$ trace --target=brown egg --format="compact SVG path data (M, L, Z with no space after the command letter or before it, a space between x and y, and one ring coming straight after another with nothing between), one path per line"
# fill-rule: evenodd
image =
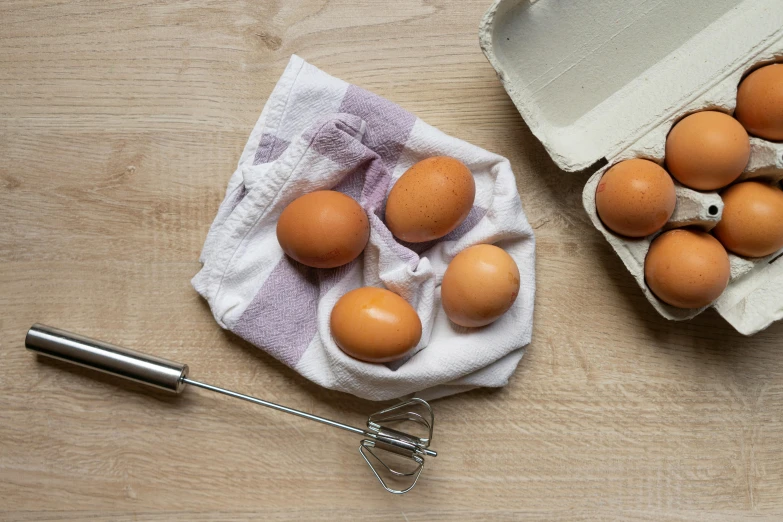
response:
M510 309L519 293L520 283L520 276L518 268L513 258L501 248L493 245L477 245L468 248L458 254L450 263L444 275L441 288L442 305L449 319L456 324L465 327L479 327L492 323Z
M475 182L469 169L461 161L447 157L433 157L418 162L411 167L397 180L388 197L385 215L386 223L395 237L408 242L423 242L441 238L459 226L469 214L475 198Z
M369 239L369 223L365 212L358 203L348 196L335 191L318 191L301 196L289 204L281 213L277 226L277 238L284 252L293 259L308 266L318 268L331 268L343 265L353 260L361 254Z
M422 325L415 309L401 297L385 289L373 287L363 287L348 292L338 300L332 311L330 319L331 332L336 343L346 354L362 361L376 363L388 362L401 358L418 344L422 333Z
M778 141L783 141L783 64L772 64L756 70L746 77L741 83L738 89L735 116L750 134L769 140Z
M736 180L746 167L750 153L750 146L748 134L740 123L729 115L714 111L703 111L687 116L676 124L667 137L665 152L666 165L671 175L684 185L697 190L716 190L726 186Z
M656 163L641 159L632 159L618 163L604 173L596 190L596 203L598 214L605 226L617 233L629 237L644 237L661 229L670 218L674 211L676 203L675 185L668 173Z
M720 195L725 203L722 218L714 230L714 234L729 251L742 256L751 257L761 257L769 255L783 248L783 191L773 186L761 182L747 181L731 186Z
M658 298L671 305L682 308L700 308L708 305L720 296L728 284L730 273L730 265L727 253L723 247L714 237L703 231L688 229L677 229L663 233L653 241L646 257L644 268L647 285Z

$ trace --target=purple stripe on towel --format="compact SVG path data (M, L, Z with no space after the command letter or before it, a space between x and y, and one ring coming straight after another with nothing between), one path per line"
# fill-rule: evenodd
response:
M253 165L257 165L274 161L280 157L290 144L289 142L281 139L271 134L264 133L262 135L254 158Z
M401 114L396 117L406 125L404 133L397 132L387 125L385 129L381 128L373 130L366 126L364 135L360 137L361 120L358 116L342 112L340 115L320 126L315 134L310 138L313 148L320 154L334 162L344 169L353 169L333 188L360 202L368 212L378 212L379 207L383 207L386 194L391 180L390 163L397 161L399 155L389 156L390 149L381 147L383 155L371 148L368 143L369 135L374 135L374 139L383 139L383 135L387 134L390 140L399 139L406 141L413 124ZM406 113L398 108L397 112ZM354 99L360 96L355 94ZM350 105L344 102L343 106Z
M320 297L327 292L355 265L356 261L333 269L316 269L307 267L284 256L279 262L251 303L231 330L241 337L266 351L290 367L294 367L299 361L317 332L317 304Z
M343 179L338 185L334 187L334 190L347 195L357 201L357 202L361 200L362 191L364 183L366 169L362 168L357 168L350 174Z
M330 290L355 266L358 261L358 259L341 266L332 269L318 270L318 276L320 285L319 298L326 294Z
M379 155L390 174L395 167L416 120L415 116L390 101L370 92L352 85L347 90L340 108L340 112L356 115L366 122L366 132L362 142Z
M232 329L238 335L255 345L263 348L270 354L290 367L294 367L317 332L317 302L319 295L317 270L293 261L284 256L274 269L253 300Z
M361 118L347 114L341 114L319 128L317 133L311 137L312 146L318 153L334 162L342 169L354 169L347 175L333 188L360 202L366 179L365 175L373 160L378 158L377 154L367 148L359 141L362 124Z

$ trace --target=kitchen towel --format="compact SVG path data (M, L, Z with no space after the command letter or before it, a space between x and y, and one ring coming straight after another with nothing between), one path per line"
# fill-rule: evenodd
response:
M535 289L534 270L535 243L533 233L523 211L509 160L441 132L390 101L327 74L293 55L252 131L205 242L200 260L203 266L191 283L208 302L217 322L319 385L376 401L415 395L431 399L479 387L500 387L507 383L531 338ZM395 181L415 162L436 155L454 156L470 167L476 182L475 204L464 222L444 238L427 243L407 244L395 239L384 224L385 199ZM311 269L286 257L276 239L276 223L283 209L298 196L323 188L337 190L357 200L367 213L371 229L369 242L363 254L352 263L333 269ZM421 342L405 359L387 364L370 364L349 357L338 348L330 335L329 320L334 303L345 293L360 286L382 286L404 297L417 311L424 327ZM514 258L520 270L520 292L512 308L497 321L483 328L469 329L451 324L440 306L440 285L449 261L464 248L481 243L498 244Z

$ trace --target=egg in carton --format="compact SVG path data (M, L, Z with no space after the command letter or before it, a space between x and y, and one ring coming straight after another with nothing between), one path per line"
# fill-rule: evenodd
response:
M666 230L691 226L710 232L721 219L724 204L718 191L699 191L688 188L674 180L677 201L673 215L662 229L644 238L629 238L618 235L607 228L600 219L596 207L596 191L603 174L620 161L637 158L650 160L665 168L665 144L668 133L678 121L691 114L707 110L720 111L731 115L735 109L737 86L749 72L783 58L783 53L775 53L767 59L763 59L747 70L729 76L707 93L704 98L696 100L679 115L662 123L610 163L592 175L583 189L583 204L594 226L601 232L617 253L655 309L667 319L676 320L691 319L711 306L729 314L738 324L732 323L742 334L751 335L770 323L760 325L754 322L746 326L742 312L748 305L745 301L753 292L769 282L771 277L783 274L780 266L770 269L775 262L783 266L783 249L768 256L759 258L747 258L728 252L731 268L729 286L718 299L708 306L696 309L683 309L672 306L658 299L645 282L644 263L652 241ZM762 180L780 183L783 178L783 144L750 136L751 151L748 164L735 183L750 180ZM774 304L779 310L783 307L783 293L780 297ZM732 314L732 309L739 306L740 310Z
M703 309L675 308L658 299L644 281L644 262L652 240L667 230L686 226L711 231L721 219L724 204L718 191L709 192L693 190L675 182L676 202L674 213L663 229L645 238L631 239L610 232L601 221L596 210L596 189L604 172L621 161L636 158L651 160L665 168L665 146L668 133L677 122L688 115L708 109L733 114L739 82L754 69L783 60L783 3L778 0L695 1L663 0L649 10L623 0L563 3L550 0L497 0L486 13L480 27L481 47L532 132L540 139L555 162L566 171L579 171L604 158L607 164L591 176L583 190L583 204L593 223L616 251L654 308L669 320L686 320L713 306L737 331L750 336L783 317L783 250L763 258L745 258L729 253L731 269L729 285L718 299ZM750 137L751 153L747 166L737 181L757 179L779 182L783 177L783 144Z

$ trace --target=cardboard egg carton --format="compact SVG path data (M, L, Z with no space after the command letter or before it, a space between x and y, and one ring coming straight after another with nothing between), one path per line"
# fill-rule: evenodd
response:
M634 158L650 159L663 166L666 136L676 122L694 112L711 109L733 114L738 83L750 70L783 59L783 3L779 0L664 0L653 5L623 0L581 0L567 3L554 0L496 0L481 22L480 37L482 48L532 132L541 140L556 163L566 171L582 170L602 160L607 163L586 182L582 200L594 226L601 232L621 258L654 308L667 319L682 320L694 317L705 309L679 309L657 299L644 282L644 261L651 242L660 232L639 240L617 236L603 226L595 208L595 191L602 174L619 161ZM739 332L750 336L783 316L783 250L765 258L749 259L730 254L731 274L728 289L711 305ZM674 214L663 230L691 225L709 231L720 221L724 205L718 192L697 192L676 183L677 203ZM764 179L778 182L783 179L783 145L753 137L749 164L740 179Z

